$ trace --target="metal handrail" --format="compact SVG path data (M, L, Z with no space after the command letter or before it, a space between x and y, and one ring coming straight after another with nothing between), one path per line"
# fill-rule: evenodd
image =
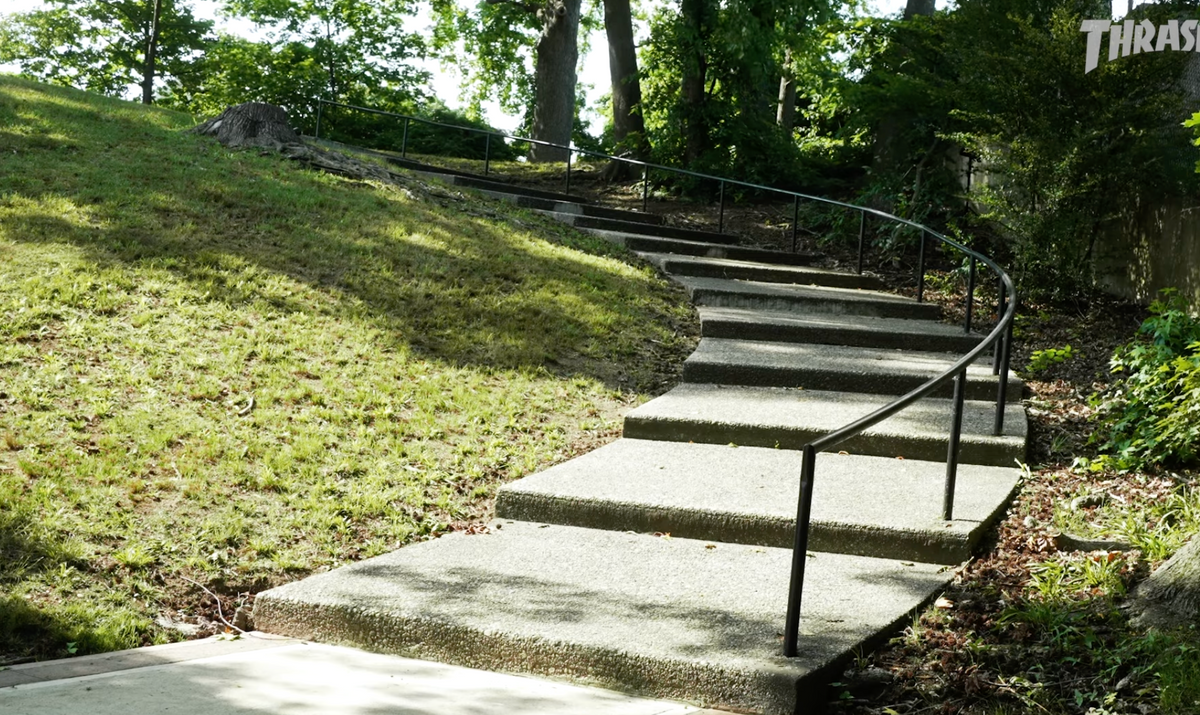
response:
M999 377L993 431L996 436L1003 435L1013 324L1018 303L1015 285L1010 276L988 257L925 226L880 210L816 196L602 153L549 142L469 127L457 126L397 113L319 99L315 136L319 139L322 105L328 105L405 119L401 155L406 158L408 130L411 121L486 135L484 175L490 170L490 141L494 137L566 150L566 180L569 194L572 156L578 154L629 164L643 168L643 211L647 204L649 170L663 171L719 183L720 207L719 232L723 232L725 191L726 184L793 197L792 249L795 253L799 200L813 201L860 212L857 271L862 274L866 218L870 216L916 229L920 232L916 300L923 303L927 236L931 237L969 256L968 289L964 333L971 333L977 266L979 262L995 273L998 283L997 323L990 333L973 349L942 373L879 409L804 446L784 641L784 656L793 657L797 654L800 612L811 514L812 494L817 454L835 447L896 414L950 382L954 382L952 423L947 453L947 466L942 517L947 521L952 519L968 367L977 361L989 348L993 349L993 373Z

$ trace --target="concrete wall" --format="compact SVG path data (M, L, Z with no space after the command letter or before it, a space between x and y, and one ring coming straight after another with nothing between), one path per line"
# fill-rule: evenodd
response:
M1162 288L1174 287L1188 300L1193 310L1200 311L1200 199L1165 198L1143 207L1133 214L1111 222L1102 229L1096 248L1096 272L1099 283L1107 291L1115 295L1148 304Z

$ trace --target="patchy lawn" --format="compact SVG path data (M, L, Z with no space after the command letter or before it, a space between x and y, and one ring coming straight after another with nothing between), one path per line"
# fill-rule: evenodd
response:
M179 638L179 633L154 622L164 617L214 630L215 604L200 585L221 595L226 615L252 592L404 545L485 517L496 487L615 437L621 412L668 386L695 340L695 315L681 293L623 250L502 204L470 197L426 203L406 192L309 172L273 156L228 152L210 140L179 132L194 122L186 116L0 76L0 663L108 650Z

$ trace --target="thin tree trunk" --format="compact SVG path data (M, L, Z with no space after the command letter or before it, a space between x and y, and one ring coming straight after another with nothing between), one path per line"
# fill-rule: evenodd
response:
M780 80L778 98L776 121L781 128L790 131L795 125L796 99L796 92L795 79L791 76L792 68L792 52L788 48L785 53L784 73Z
M535 71L535 100L532 133L532 138L565 146L569 145L575 116L576 68L578 60L577 39L582 0L552 0L543 13L543 31L536 48ZM529 153L531 161L565 161L569 153L566 149L534 145Z
M706 4L708 0L681 0L681 18L687 39L681 51L683 61L682 94L684 113L685 162L689 164L699 159L708 148L708 127L705 115L705 86L707 63L704 49Z
M635 157L643 160L649 157L649 149L641 108L641 93L629 0L604 0L605 28L609 50L609 62L612 96L614 137L619 147L632 152Z
M153 103L153 91L156 67L156 57L159 35L162 5L162 0L154 0L152 18L145 55L142 88L142 103L148 105Z

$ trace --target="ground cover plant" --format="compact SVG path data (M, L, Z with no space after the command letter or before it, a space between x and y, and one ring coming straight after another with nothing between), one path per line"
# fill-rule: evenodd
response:
M694 343L694 314L680 293L623 250L502 204L446 190L428 195L310 172L276 156L227 151L211 140L181 133L193 117L0 76L0 663L128 647L180 637L172 621L214 628L216 593L227 615L250 594L287 580L396 548L483 517L498 486L614 437L619 412L665 386Z

